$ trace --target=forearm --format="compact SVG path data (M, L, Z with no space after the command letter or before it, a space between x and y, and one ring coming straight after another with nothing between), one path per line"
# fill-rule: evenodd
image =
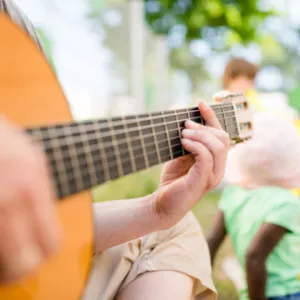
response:
M247 284L248 288L249 300L267 300L265 288L266 288L267 273L266 268L265 261L260 259L254 258L248 258L246 261L246 266Z
M122 200L93 204L95 225L95 248L96 252L100 252L106 249L114 246L134 239L158 230L160 229L159 221L153 212L152 205L152 200L153 194L145 197L131 200Z

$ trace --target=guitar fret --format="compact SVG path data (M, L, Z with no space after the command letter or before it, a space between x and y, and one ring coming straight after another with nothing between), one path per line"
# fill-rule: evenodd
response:
M160 153L160 150L158 144L157 136L155 132L155 128L154 127L155 125L152 118L150 118L150 120L152 127L152 132L154 140L154 142L157 154L158 160L161 165L162 161ZM151 117L151 114L150 115Z
M66 149L69 154L70 161L73 168L72 176L75 184L76 190L79 191L83 189L84 187L83 182L80 171L81 170L80 165L79 158L78 160L76 146L74 142L72 144L73 138L72 132L70 127L66 126L67 127L63 127L63 132L66 140L69 140L70 143L67 143ZM70 187L71 192L72 190L70 183L71 180L68 177L68 184ZM58 145L61 150L61 147L58 141ZM78 175L77 177L76 175L76 170ZM66 194L64 193L64 195L68 195ZM64 170L63 173L65 172Z
M144 139L142 134L141 127L140 123L139 118L137 115L136 118L139 134L141 144L144 157L144 160L146 168L149 168L149 164L148 157L146 151Z
M104 176L105 181L107 181L111 180L110 170L109 170L106 153L104 149L104 145L101 133L98 129L97 127L99 122L95 121L91 123L94 129L95 136L97 141L97 145L99 150L98 152L100 156L102 164L102 168Z
M170 152L170 156L172 160L174 157L170 141L169 133L168 128L167 126L165 117L164 112L161 112L164 123L166 133L167 137L167 141L169 146Z
M192 116L190 115L190 112L188 108L186 108L186 111L187 111L188 117L191 120L192 119ZM201 122L201 118L200 118L200 122ZM195 121L195 120L194 121ZM183 148L184 149L184 148ZM185 151L185 150L184 151Z
M117 174L112 173L113 177L113 178L118 177L115 175L123 176L124 174L122 163L120 157L120 153L118 147L118 143L113 125L112 119L109 119L108 122L108 126L109 130L114 153L114 157L116 161L117 165L117 169L115 170L119 173Z
M96 170L94 165L94 161L92 155L91 148L86 130L85 129L83 126L78 126L80 127L79 130L81 133L80 135L83 141L83 149L85 156L85 160L87 164L88 168L89 180L91 182L86 182L86 184L92 186L96 186L98 182L97 181L97 177Z
M70 190L69 189L68 178L65 172L65 168L62 151L60 149L58 140L55 137L55 130L49 128L46 132L50 138L51 150L51 156L53 156L53 159L50 158L50 164L51 164L53 168L53 172L58 176L58 180L56 182L58 190L58 194L61 195L68 194ZM62 163L57 164L56 161L58 160L61 159ZM37 131L41 134L39 134L43 139L43 135L41 131Z
M129 135L125 117L122 117L122 120L125 131L126 141L129 153L130 159L131 164L133 172L135 172L137 171L136 162L135 162L133 150L130 141L130 137Z
M186 108L187 113L188 115L188 119L191 119L190 113L188 108Z
M182 131L185 121L189 119L204 125L205 123L198 109L194 108L160 112L155 112L150 114L136 115L91 121L87 121L80 123L74 122L45 126L38 128L27 129L28 133L32 133L34 142L36 139L42 141L47 154L50 160L59 198L81 191L112 179L138 171L176 158L189 153L182 145ZM212 106L221 124L231 137L239 137L239 128L236 119L236 113L233 104Z
M180 126L177 113L176 114L176 110L174 110L175 115L178 128L179 138L180 136L180 140L182 143L182 135ZM183 155L186 155L186 151L183 146L182 144L182 151Z

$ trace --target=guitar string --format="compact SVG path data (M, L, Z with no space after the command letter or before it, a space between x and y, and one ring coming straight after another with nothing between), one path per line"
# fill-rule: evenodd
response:
M114 141L113 140L104 142L102 141L100 142L95 133L91 133L84 136L72 136L72 140L69 139L70 136L65 138L58 143L58 142L53 145L53 140L44 141L43 143L45 151L55 151L57 148L60 152L64 150L60 148L74 147L77 148L76 152L80 151L79 147L74 144L80 143L84 144L89 143L91 147L95 145L96 149L99 149L99 143L103 144L102 149L106 150L107 149L115 146L122 147L135 142L141 141L141 144L145 145L141 140L139 136L136 136L128 140L126 137L122 139ZM161 131L155 134L151 133L146 135L143 135L143 139L152 138L157 138L161 135L166 135L166 131ZM186 127L178 127L167 131L170 133L175 132L179 134L179 129L182 130ZM236 127L234 128L229 128L233 131L226 130L230 137L231 134L238 133ZM228 128L229 127L238 123L234 121L226 124ZM160 139L159 142L165 142L169 139L164 137L164 139ZM111 137L110 135L105 137ZM149 143L153 145L153 142ZM121 134L126 134L122 132Z
M122 146L126 145L135 141L140 141L142 140L138 137L134 138L136 139L130 139L129 142L126 138L122 140L116 142L112 142L109 144L103 145L102 150L106 150L111 147L118 146L119 148L123 148ZM180 127L180 128L173 129L168 132L170 132L174 131L178 132L178 136L173 137L169 139L166 139L158 140L157 143L164 143L168 141L169 140L171 141L180 138L181 140L181 134L179 134L179 129L184 129L184 127ZM131 147L131 151L136 151L141 150L142 146L146 148L150 146L154 146L156 142L152 141L151 142L144 144L141 141L141 145L137 145L136 147ZM99 145L97 144L92 144L94 145L89 145L90 152L91 152L98 150L99 152ZM83 149L85 147L80 147L80 149L76 150L76 155L78 156L85 153L87 152ZM144 135L144 139L149 138L155 138L153 137L161 134L165 134L165 132L161 132L155 135L154 134ZM61 148L60 145L56 145L56 147L50 145L49 148L45 147L46 150L50 150L49 149L53 150L56 148ZM69 149L60 149L60 151L62 155L67 154L69 153ZM228 132L229 135L234 133L236 132L236 128L231 128L227 131L232 130L232 132ZM127 150L119 152L122 154L129 152L129 148L127 145ZM87 142L96 141L98 140L96 139L88 139ZM232 122L227 124L227 126L228 126L232 125L237 123L236 122ZM114 157L114 155L110 156L106 156L107 158L108 159ZM74 142L70 145L74 146ZM64 160L63 156L60 160Z
M93 186L90 179L90 174L86 172L83 176L76 176L73 172L74 177L73 175L70 183L70 180L68 176L68 182L65 182L65 184L69 185L69 191L65 194L63 190L64 186L61 184L59 184L61 188L62 192L61 198L70 195L79 191L76 186L77 185L73 185L73 189L70 185L78 180L78 179L84 182L87 182L88 184L89 185L81 190L85 190L88 189ZM156 166L171 160L170 154L167 154L161 157L162 161L160 164L158 160L153 159L149 160L149 165L152 167ZM97 179L100 185L103 182L109 181L117 178L121 175L114 171L115 175L115 176L109 172L110 177L105 179L105 175L102 180ZM173 153L174 156L177 156L175 159L187 155L182 152L182 149L179 150ZM95 165L96 173L103 170L102 169L100 165L96 166ZM137 172L141 171L146 169L145 163L141 168L137 168ZM87 179L85 175L88 175L88 179ZM134 172L129 172L127 175ZM82 185L85 186L85 184Z
M91 184L90 175L91 175L85 167L84 170L78 177L78 172L74 173L74 172L70 174L73 176L67 176L68 181L64 180L60 180L60 174L57 174L59 179L59 182L57 183L61 188L63 196L65 196L69 195L73 193L85 189L78 189L75 184L77 180L81 180L83 182L87 182L89 187L85 187L87 189L92 186ZM97 176L97 180L99 183L111 180L116 178L120 176L120 175L117 171L117 169L113 169L113 175L112 172L108 170L109 177L107 178L104 176L102 180L98 177ZM169 160L171 160L170 153L165 155L161 157L162 162L160 163L159 162L159 161L154 159L150 159L149 162L150 167L161 164ZM137 172L147 168L146 167L143 159L143 166L140 162L136 165L141 167L142 168L137 167ZM97 165L95 165L95 167L96 173L101 172L102 172L103 169L101 164ZM183 150L180 150L173 153L174 156L178 155L182 156L184 155L182 151ZM65 188L67 184L68 188L68 192L64 192L64 188ZM86 178L86 175L88 175L88 178ZM129 172L128 174L129 174L133 172ZM85 186L84 183L83 186Z
M137 127L128 129L123 128L119 130L114 130L115 135L119 134L130 133L136 132L140 130L144 130L151 129L157 127L165 125L163 124L158 124L154 125L150 124L151 125L141 126L139 129L135 128ZM33 138L35 138L39 140L45 140L49 139L49 137L45 137L45 133L40 131L41 130L34 130L36 131L32 132ZM50 135L50 139L52 138L56 138L57 140L61 140L66 138L72 135L75 139L76 137L73 133L67 134L65 134L61 136L57 136L55 131L53 136L51 137ZM111 137L111 132L109 131L104 131L106 132L101 132L101 136L103 139L107 137ZM221 121L224 121L226 126L231 124L226 124L226 120L233 118L236 118L236 115L231 115L233 116L223 117ZM89 134L88 130L84 130L86 135L91 135L96 133L94 132L98 130L99 129L95 126L91 131L95 131L90 133ZM174 121L166 122L167 125L174 125L174 124L178 125L177 119L176 121ZM201 122L202 120L203 119L199 116L195 116L197 117L190 118L189 120L193 120L200 119ZM49 129L47 134L52 133L52 129L49 133ZM70 127L67 127L69 132L70 131ZM81 129L81 131L77 133L83 133ZM160 132L165 132L166 130L162 131ZM186 120L182 120L180 121L184 121Z
M83 160L79 160L79 164L81 171L80 175L76 177L77 172L71 172L73 180L74 179L78 179L82 180L82 178L86 176L84 175L89 175L90 178L92 176L91 175L88 168L87 167L86 159L81 159ZM96 173L103 170L103 174L105 174L104 166L101 158L100 156L97 160L93 159L94 166L95 170ZM107 164L107 170L106 170L110 176L110 168L114 168L119 164L115 161L113 161ZM122 160L122 168L124 172L124 168L123 168L125 164L130 163L130 168L133 168L131 162L130 158L127 158ZM135 161L141 160L144 164L145 158L144 154L142 153L135 156ZM156 150L152 151L148 151L147 153L148 159L151 154L156 154L158 154ZM172 151L175 150L172 148L178 147L182 145L181 143L170 146ZM73 170L73 168L64 168L64 173L68 172ZM175 155L180 153L184 154L181 149L180 151L172 152L174 156ZM170 149L170 147L166 147L162 149L160 149L160 152L165 150ZM57 174L59 177L62 172L58 172ZM157 155L157 160L159 164L158 156L159 155ZM171 157L171 154L166 154ZM109 157L113 159L114 156ZM111 180L111 175L110 177Z
M62 163L64 167L59 169L63 171L62 172L58 172L58 179L61 180L62 173L64 173L70 171L73 175L73 176L77 183L77 180L82 181L82 180L85 175L85 172L90 178L91 176L90 171L87 167L86 159L86 155L84 158L84 163L83 161L84 166L82 166L82 159L81 162L78 158L77 152L75 155L80 162L79 163L79 167L80 165L81 172L74 170L73 166L71 166L71 169L67 168L66 169L65 162L66 158L62 159L61 161L56 158L56 162L58 163ZM113 168L118 165L117 162L112 162L110 163L108 162L106 167L105 163L104 165L101 157L100 161L98 157L97 161L93 156L93 161L95 172L98 172L99 167L103 170L104 174L109 175L110 179L106 175L106 179L110 180L111 176L111 171L110 173L111 168ZM124 170L124 164L130 162L132 168L132 162L129 157L128 159L123 160L123 164L118 164L122 169L123 172ZM145 157L144 155L143 155L142 155L135 156L135 161L136 161L141 158L144 163ZM152 152L148 152L147 156L150 156L152 154L157 154L157 152L155 151L150 151ZM181 143L177 145L172 145L171 149L168 147L167 149L174 150L173 148L181 145ZM113 155L108 157L107 158L107 162L108 161L116 156ZM82 173L82 170L83 167L87 171ZM73 159L75 157L69 156L69 158ZM58 168L55 167L54 171L58 169ZM97 163L101 165L97 167ZM181 149L181 153L184 154L182 151L182 147ZM61 155L58 157L62 157ZM162 149L160 152L163 151ZM97 177L96 180L98 180ZM74 175L77 174L79 175Z
M180 144L176 144L171 146L172 152L175 157L179 154L181 155L179 156L185 155L184 150L183 152L182 148L178 151L174 152L174 148L182 145L181 142ZM102 159L98 160L92 159L96 163L94 164L100 163L100 165L96 167L97 173L100 166L100 171L103 171L103 168ZM88 177L89 185L93 186L92 183L92 178L91 174L88 169L84 169L88 171L87 173ZM230 126L228 125L235 124L237 122L227 123L226 124L226 119L234 118L235 116L234 114L233 116L226 118L221 118L222 122L223 121L225 120L225 125ZM179 131L185 127L177 127L175 130L179 132L179 133L178 137L175 137L168 140L171 140L177 139L180 138L181 140L181 136ZM232 110L228 111L223 111L220 113L216 113L216 115L221 115L223 116L231 112L235 112L235 110ZM170 160L172 156L168 153L161 158L164 162L166 160L164 159ZM139 155L135 157L137 160L141 158L142 158L142 162L144 166L143 169L145 168L144 159L145 159L144 155ZM79 178L81 181L85 181L85 173L81 174L79 172ZM153 164L152 159L150 164L152 167L152 165L161 163L158 158L154 158L155 162L154 164ZM199 112L198 108L194 111L183 111L182 114L185 113ZM125 164L129 162L131 163L130 168L132 169L132 162L128 159L122 162ZM160 115L162 116L158 116L154 117L155 118L169 117L172 115ZM200 121L204 121L203 120L202 116L198 116L190 119L200 119ZM181 121L185 121L183 120L178 120L178 118L176 118L176 122L167 122L170 123L177 123L177 124ZM116 166L116 162L112 164L108 165L108 168L113 168L111 167ZM157 154L157 151L152 151L147 153L150 155L154 153ZM171 148L167 147L165 148L160 149L160 152ZM74 180L76 180L76 172L72 172L74 176L73 177ZM112 177L110 171L109 172L110 178L104 179L109 181ZM120 123L123 125L126 124L122 118ZM144 118L143 120L142 118L138 120L140 121L140 122L148 118ZM95 172L94 175L96 176L96 180L99 181L99 177L98 179ZM86 159L84 159L84 164L87 165ZM233 107L231 103L230 105L226 105L229 107ZM159 132L156 134L162 134L165 132ZM150 145L150 144L147 144L143 146L146 147ZM161 143L165 141L163 140L158 142ZM228 134L229 133L232 128L228 130ZM235 128L233 130L235 131L239 128ZM68 176L68 182L66 183L70 184L69 180ZM137 147L133 149L137 151ZM148 119L153 120L153 117ZM136 124L136 121L131 122ZM95 126L95 123L90 124ZM154 127L157 126L162 126L160 125L155 125ZM107 158L109 159L113 157L112 156ZM148 126L152 128L153 128L153 126ZM153 145L152 141L151 145ZM124 153L126 152L122 152L122 154ZM81 163L80 161L80 165L81 167ZM124 169L126 168L124 165ZM131 169L130 173L132 173ZM65 194L63 190L63 194ZM86 155L85 151L84 152ZM123 169L123 164L122 167ZM66 193L69 194L71 193Z
M144 116L138 120L143 121L148 121L161 118L164 117L170 117L182 114L184 114L198 112L200 117L200 112L198 108L196 106L195 108L191 108L175 110L156 112L151 112L147 114L135 115L121 116L117 117L113 117L106 119L101 119L89 120L91 121L84 120L81 122L72 122L57 124L43 126L27 128L30 130L39 129L45 129L49 128L60 129L56 126L63 125L61 126L70 125L81 125L86 123L84 122L94 122L92 123L98 122L99 125L107 125L105 121L109 120L113 121L116 126L125 124L124 123L124 121L129 121L127 124L130 124L130 121L136 121L136 117ZM220 107L221 109L226 108L234 108L233 104L229 103ZM216 113L218 115L223 115L223 110L222 112ZM116 119L120 119L118 124L115 120ZM190 112L189 109L193 109ZM236 111L234 109L230 111ZM129 119L124 119L126 118L131 118ZM161 115L156 115L156 114L160 114Z
M39 132L44 133L44 130L48 130L45 132L53 131L58 139L61 134L63 138L65 135L63 132L65 126L70 126L71 134L73 135L81 132L80 127L84 127L86 131L89 131L89 127L92 127L93 130L110 129L108 125L109 121L115 126L122 126L126 125L128 127L129 124L133 125L137 123L137 120L135 119L130 122L125 123L126 119L122 119L119 121L115 121L112 119L108 119L103 123L99 123L101 120L88 121L92 123L87 123L83 122L60 124L64 127L60 128L55 126L57 125L52 125L45 127L28 128L27 130L35 132ZM158 119L170 117L175 117L176 115L164 115L159 116L155 116L151 118L145 118L139 119L139 122L152 121L154 119ZM220 121L224 121L224 115L230 113L235 112L234 108L233 110L216 113L217 116L222 115L218 120ZM196 116L202 121L204 121L203 117L200 115ZM164 121L163 123L155 124L154 126L160 126L165 124ZM189 117L178 120L181 121L189 120ZM169 124L172 122L176 123L178 121L171 121L166 123ZM199 112L199 110L195 111L189 113ZM145 125L142 129L147 128ZM77 125L75 127L71 125ZM149 128L153 126L151 124ZM137 130L140 128L136 129Z
M108 165L108 168L113 168L111 167L116 166L116 164L115 162L112 166L112 164ZM82 176L85 176L82 174L80 174L80 179L82 182ZM142 149L143 146L146 147L144 146L146 145L141 145L140 149ZM174 147L177 147L174 145L172 145L172 151ZM173 129L179 132L178 128L175 128L177 129ZM107 159L111 159L113 157L111 156ZM76 152L75 156L78 157L78 155ZM126 163L130 160L126 160L125 163ZM231 122L230 124L228 123L227 125L231 125ZM180 136L179 136L175 138L180 138ZM103 163L101 159L100 163ZM65 159L62 159L62 163L64 160ZM193 119L197 119L198 118L193 118ZM58 178L61 180L61 177ZM86 161L85 159L85 163L86 165ZM159 142L164 142L162 141L161 141ZM153 143L150 144L153 145ZM60 157L62 157L61 154ZM143 158L145 158L144 155ZM73 158L71 157L70 157L71 159ZM66 171L65 168L64 171ZM234 117L233 115L232 117ZM201 117L197 117L199 118ZM235 123L234 121L233 123ZM73 142L72 144L74 144ZM149 146L148 144L147 146ZM84 152L86 152L85 150ZM182 154L184 154L183 152ZM58 175L60 175L59 173ZM155 151L154 152L155 154ZM85 154L86 156L86 153ZM123 169L123 166L122 167ZM90 177L90 174L89 175Z

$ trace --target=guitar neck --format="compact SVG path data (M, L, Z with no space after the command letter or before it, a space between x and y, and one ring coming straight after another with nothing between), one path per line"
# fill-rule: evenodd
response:
M181 142L181 131L184 127L184 122L189 119L199 123L205 124L197 107L193 108L181 109L147 114L88 121L46 126L27 129L28 133L32 135L34 139L42 143L51 166L57 192L58 199L90 188L119 177L145 169L188 154L183 148ZM223 128L229 135L232 140L239 135L239 131L233 102L211 105Z

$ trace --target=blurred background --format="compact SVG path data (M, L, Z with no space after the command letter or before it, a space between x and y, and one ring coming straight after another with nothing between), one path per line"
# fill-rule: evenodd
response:
M221 80L225 65L230 57L235 56L241 57L260 66L260 71L256 79L257 89L262 92L279 92L284 94L289 104L300 112L300 86L299 82L300 68L300 0L63 0L14 0L36 26L44 47L62 85L76 119L96 118L109 116L190 106L195 105L196 101L203 98L210 102L213 93L222 89ZM159 180L160 166L152 169L111 182L93 190L95 202L137 197L153 192L156 188ZM237 294L224 267L224 258L232 252L228 241L223 247L216 264L214 275L220 299L237 300ZM210 227L219 198L219 190L210 194L193 209L206 233Z

